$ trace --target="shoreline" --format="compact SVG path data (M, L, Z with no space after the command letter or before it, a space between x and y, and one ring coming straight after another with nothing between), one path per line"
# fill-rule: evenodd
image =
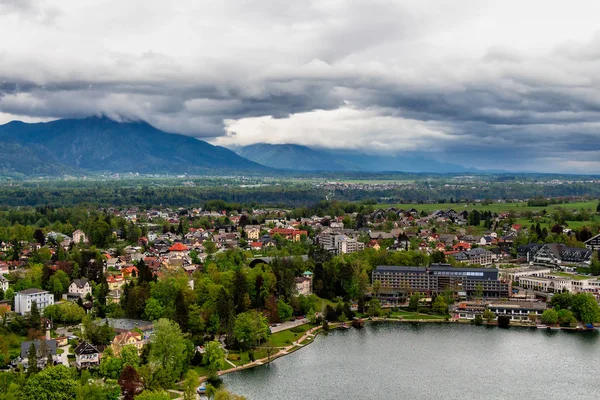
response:
M325 333L321 324L308 330L297 341L286 347L270 357L259 359L247 364L223 370L217 372L218 377L243 370L249 369L268 364L277 359L288 355L300 350L304 347L313 343L318 335ZM383 322L402 323L415 323L454 324L473 325L472 320L448 320L438 319L402 320L393 318L389 318L373 317L375 318L364 319L365 323ZM539 328L534 324L511 323L510 327L537 329L545 331L557 331L582 332L598 332L598 329L590 330L581 330L575 327L555 327ZM343 323L339 322L330 324L329 330L354 328L350 325L346 327L343 327ZM483 323L482 327L498 327L497 323L491 324L487 323ZM206 376L201 376L200 383L208 381ZM303 345L299 345L309 337L313 339Z

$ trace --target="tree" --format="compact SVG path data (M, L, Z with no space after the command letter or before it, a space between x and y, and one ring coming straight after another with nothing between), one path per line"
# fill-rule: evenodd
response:
M185 298L183 290L180 289L177 293L175 301L175 320L179 325L182 331L187 331L187 327L189 316L189 310L188 305Z
M37 349L34 343L33 341L29 347L27 354L28 364L28 374L35 374L39 372L38 361L38 354Z
M481 326L483 323L483 318L481 314L477 314L474 319L473 322L476 326Z
M123 370L123 361L120 357L115 357L110 350L104 352L100 362L99 371L102 376L106 378L113 379L119 379L120 376Z
M143 385L137 372L135 368L130 365L126 365L123 369L118 380L118 383L121 388L121 393L123 397L123 400L133 400L135 395L141 392Z
M495 319L495 315L491 310L487 309L486 309L483 314L482 317L489 323Z
M39 310L36 301L32 301L31 306L31 308L29 318L29 327L34 329L36 330L40 330L41 328L41 318Z
M483 288L482 284L478 283L475 286L475 290L473 293L473 297L476 298L483 298Z
M169 375L169 379L173 382L180 377L192 354L189 351L187 342L178 324L165 318L160 318L154 325L154 333L150 355L150 360L159 364L163 369Z
M225 353L218 341L210 341L205 347L205 351L203 359L207 370L209 379L213 379L217 377L217 372L221 369L222 365L222 361L225 355Z
M164 314L164 309L160 301L152 297L147 300L143 316L146 319L150 321L155 321L161 318Z
M239 314L236 319L233 333L241 348L248 349L258 345L262 340L267 339L270 335L270 331L268 322L265 316L255 310L250 311Z
M196 390L199 380L199 376L194 370L190 369L185 375L185 379L183 383L184 400L196 400Z
M123 365L129 365L136 368L140 365L140 360L137 348L133 345L126 345L121 348L119 355L122 360Z
M447 314L448 309L448 305L444 296L440 295L438 295L434 301L432 305L432 310L434 313L444 315L442 314Z
M573 296L573 300L572 302L571 309L575 317L579 320L586 324L591 324L598 321L600 318L600 307L592 294L588 293L580 293Z
M367 305L367 309L368 313L371 317L375 317L380 315L381 313L381 307L380 303L378 299L370 299Z
M167 392L163 391L144 391L143 393L135 397L136 400L170 400L171 398L169 394Z
M557 312L558 316L558 323L562 326L568 327L572 325L576 324L577 321L573 314L570 310L562 309Z
M211 241L207 240L205 240L202 244L204 248L204 250L209 256L217 252L217 247L215 243Z
M372 288L373 294L376 298L378 296L381 289L381 283L379 280L375 280L372 284Z
M59 366L47 368L39 373L30 377L22 387L20 399L25 400L38 400L42 399L55 400L71 400L76 398L77 387L77 383L72 377L71 370L65 366L59 365Z
M36 229L34 232L33 236L36 241L42 246L46 245L45 244L45 235L44 235L42 230L40 229Z
M409 310L416 311L418 310L418 308L420 300L420 295L417 293L415 293L410 297L409 302L409 307L408 305Z
M558 321L558 313L553 309L546 309L543 313L541 317L541 322L545 324L556 324Z
M280 298L277 303L277 308L278 316L279 320L284 321L289 320L292 316L293 311L292 307L288 304L287 304L283 298Z

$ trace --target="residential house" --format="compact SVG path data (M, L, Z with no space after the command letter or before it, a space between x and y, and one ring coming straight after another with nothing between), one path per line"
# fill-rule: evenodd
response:
M98 348L86 341L84 341L75 348L74 353L75 353L76 365L78 369L87 368L92 367L99 366L100 363L101 353Z
M9 282L4 275L0 275L0 290L1 288L3 292L6 292L8 290L9 286Z
M260 226L256 225L247 225L244 229L246 236L249 241L258 241L260 237L260 233L261 231Z
M115 275L108 275L106 278L108 284L109 290L113 290L121 288L124 285L125 281L123 275L119 274Z
M79 244L84 244L88 243L88 241L87 237L83 231L81 230L77 230L72 234L73 242Z
M142 349L145 342L140 333L135 331L127 331L116 335L111 344L111 347L115 356L119 356L121 349L125 346L130 345L134 347L138 350L138 354Z
M28 353L32 344L36 350L38 368L42 369L49 365L48 364L49 358L51 359L53 364L58 361L57 352L57 344L56 340L36 340L32 341L26 341L21 343L20 360L25 368L29 367Z
M68 289L67 294L63 295L63 298L68 295L71 297L75 297L86 298L89 293L90 297L92 293L92 288L89 281L84 278L78 279L73 280Z

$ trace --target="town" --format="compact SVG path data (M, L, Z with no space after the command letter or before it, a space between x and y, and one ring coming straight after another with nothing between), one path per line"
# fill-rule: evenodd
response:
M536 199L516 204L495 201L436 204L381 205L368 203L322 202L313 207L285 208L235 205L215 200L190 208L147 207L64 207L10 208L0 211L0 368L0 399L39 397L39 381L47 373L78 396L138 397L164 394L187 399L214 389L206 383L225 373L265 363L309 345L317 334L335 328L360 327L367 321L470 323L477 325L526 326L538 329L594 330L600 319L600 260L600 204L596 201Z

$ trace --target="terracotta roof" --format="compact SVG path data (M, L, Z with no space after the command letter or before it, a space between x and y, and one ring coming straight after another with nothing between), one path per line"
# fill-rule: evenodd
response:
M170 251L188 251L188 247L181 243L176 243L170 247L169 250Z

